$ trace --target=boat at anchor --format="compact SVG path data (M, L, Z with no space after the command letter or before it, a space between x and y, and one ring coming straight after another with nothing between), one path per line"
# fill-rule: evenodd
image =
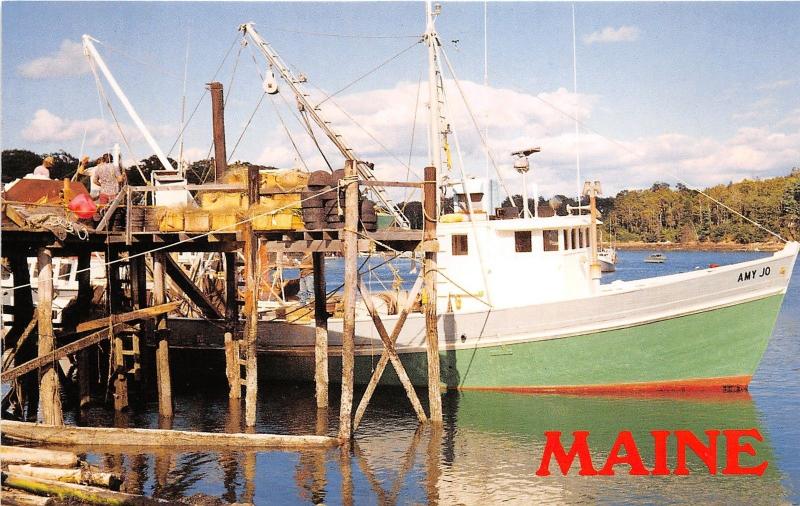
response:
M449 388L527 392L589 392L659 390L746 389L768 344L800 247L797 242L788 242L772 256L743 263L666 276L601 284L597 233L598 215L594 201L600 186L595 182L586 183L584 195L590 202L588 215L580 205L573 215L543 217L500 212L489 207L489 181L483 178L455 177L444 171L451 158L445 153L450 127L443 119L442 47L435 26L436 13L428 4L426 32L422 38L427 47L430 73L430 165L437 169L439 185L454 193L456 212L438 216L437 298L439 349L442 382ZM259 322L258 346L270 364L263 370L282 379L314 380L314 324L275 320ZM396 349L413 384L427 386L425 314L412 311L397 339ZM356 355L355 382L367 384L383 347L369 314L361 310L355 329ZM302 80L295 78L279 61L273 51L249 23L239 28L252 40L295 93L302 93ZM328 320L331 379L340 378L343 319L334 317ZM175 336L191 334L190 322L175 319L169 322ZM390 330L401 316L396 314L382 314L383 324ZM382 382L400 384L392 369L385 372ZM538 148L516 153L534 153Z

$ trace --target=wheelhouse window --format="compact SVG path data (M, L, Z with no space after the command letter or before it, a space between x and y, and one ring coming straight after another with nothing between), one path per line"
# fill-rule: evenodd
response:
M514 231L515 245L515 250L517 253L528 252L532 252L532 231Z
M452 235L452 247L451 251L453 256L464 256L468 255L468 239L467 235Z
M543 235L544 251L559 251L559 230L544 230Z
M571 239L571 234L570 229L565 229L561 231L563 236L564 249L567 250L573 249L573 247Z

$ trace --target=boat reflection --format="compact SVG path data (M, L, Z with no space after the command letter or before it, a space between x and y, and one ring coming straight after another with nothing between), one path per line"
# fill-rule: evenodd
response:
M449 392L444 398L445 420L443 427L418 426L411 410L398 409L399 391L380 389L351 447L297 452L228 451L223 448L196 450L155 450L123 447L91 449L90 462L123 474L128 491L174 500L202 493L232 502L373 504L420 503L444 504L621 502L626 503L780 503L788 500L767 434L759 421L759 414L748 393L635 396L576 396L508 394L492 392ZM601 467L620 430L631 430L646 468L655 465L651 430L690 430L704 442L706 430L744 429L757 428L764 437L763 443L750 440L757 456L741 455L742 465L770 462L764 476L710 476L704 464L689 451L689 476L629 476L627 466L617 466L613 477L581 477L576 468L563 477L553 461L550 478L536 477L547 430L561 431L563 444L570 445L572 431L587 429L595 468ZM284 411L282 427L268 427L260 422L257 430L296 433L335 434L338 414L333 410L315 410L304 389L275 387L263 407ZM240 403L223 399L208 399L205 409L223 416L217 429L232 432L243 430ZM174 419L174 427L191 426L196 410ZM725 467L724 440L719 438L718 469ZM670 441L668 463L670 470L675 467L675 444ZM157 425L167 428L173 425L173 420L160 420Z

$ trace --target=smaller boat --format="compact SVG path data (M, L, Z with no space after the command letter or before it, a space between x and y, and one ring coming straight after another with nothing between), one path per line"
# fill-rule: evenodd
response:
M612 247L604 248L598 252L598 260L600 264L601 272L606 273L615 272L615 265L617 261L617 257L615 249Z
M646 257L644 261L646 263L663 263L666 261L666 257L664 254L660 253L654 253Z

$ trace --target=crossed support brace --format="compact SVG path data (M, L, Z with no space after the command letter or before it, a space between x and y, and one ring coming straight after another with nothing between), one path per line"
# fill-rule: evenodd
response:
M353 431L357 429L369 402L382 376L387 364L391 362L408 396L420 422L426 422L427 418L409 378L395 348L395 344L398 337L423 284L423 275L417 276L417 278L394 327L390 336L375 308L368 290L362 280L359 280L359 290L384 345L384 349L378 363L356 411L353 424Z

